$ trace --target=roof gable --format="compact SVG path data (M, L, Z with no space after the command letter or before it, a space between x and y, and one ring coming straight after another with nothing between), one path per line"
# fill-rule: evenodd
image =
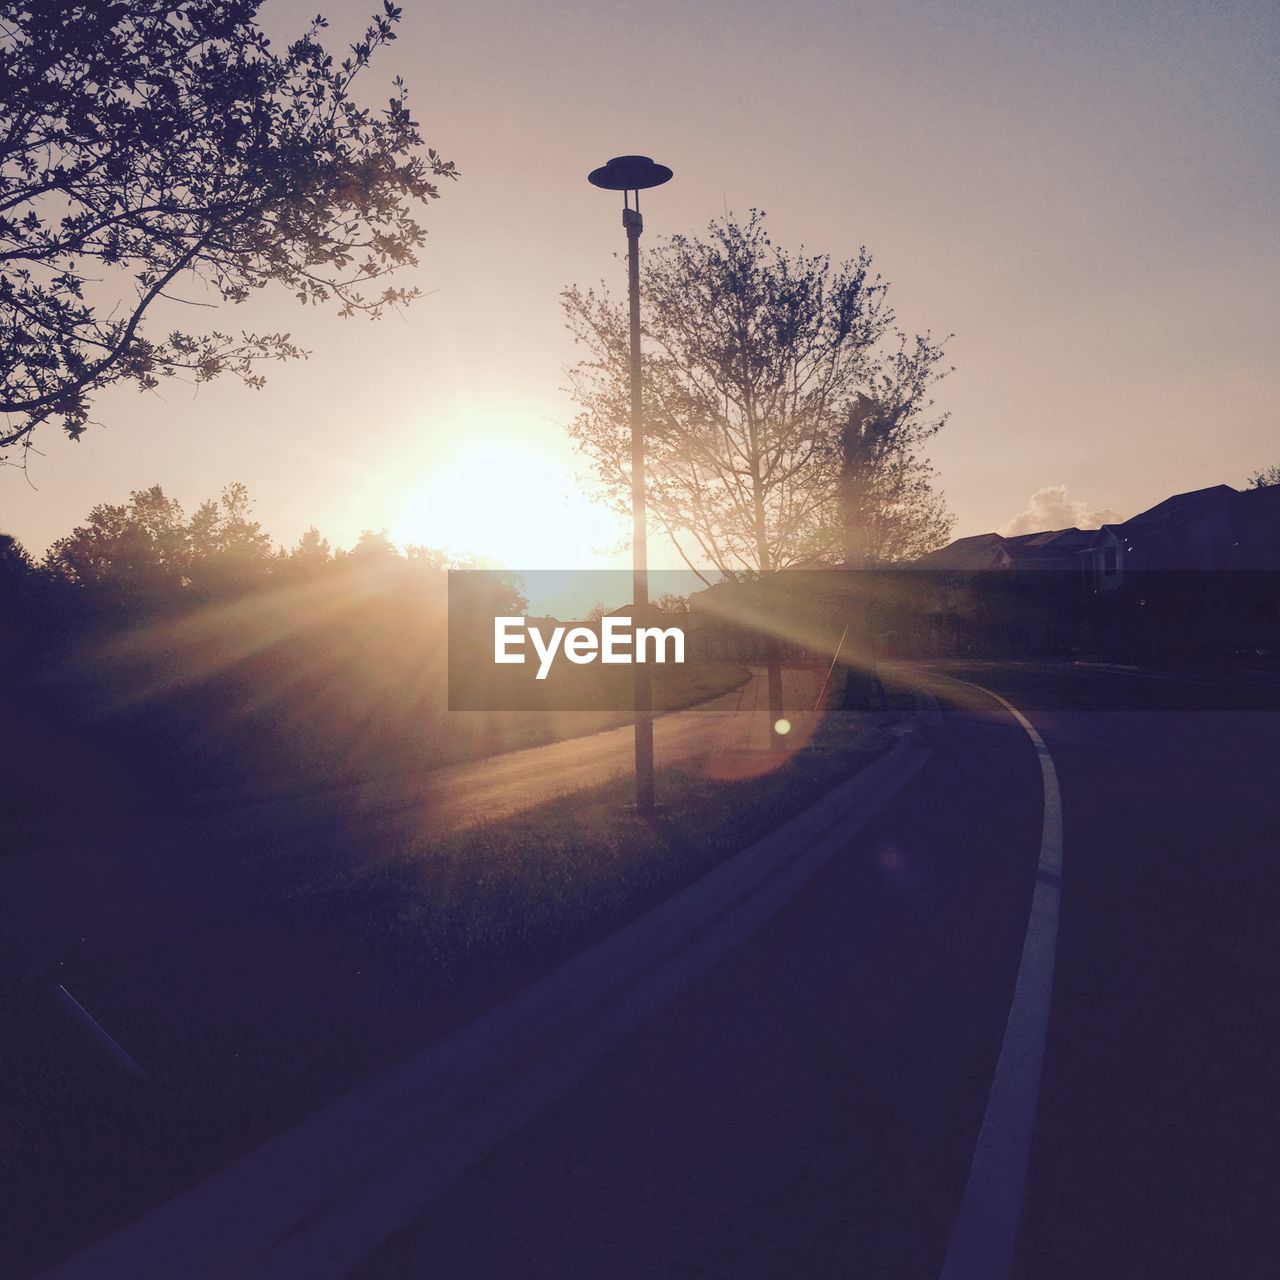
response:
M1227 485L1217 485L1172 496L1123 522L1117 527L1125 529L1137 529L1181 522L1240 496L1237 490Z

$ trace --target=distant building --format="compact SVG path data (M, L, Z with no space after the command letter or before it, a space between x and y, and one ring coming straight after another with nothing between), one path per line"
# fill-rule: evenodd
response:
M1248 570L1280 570L1280 486L1240 492L1229 486L1221 485L1174 496L1123 523L1102 526L1090 551L1090 564L1099 588L1109 589L1121 584L1127 571L1156 570L1175 571Z
M827 659L837 646L855 662L886 655L1005 657L1089 653L1139 660L1280 651L1280 487L1243 491L1222 485L1175 495L1132 518L1093 530L1070 528L1011 536L989 533L961 538L910 563L877 570L808 565L758 584L721 583L691 597L690 625L700 655L761 662L772 644L787 662Z
M931 649L947 651L1036 652L1091 650L1139 658L1252 650L1272 651L1280 641L1280 487L1238 491L1225 484L1173 496L1128 520L1087 531L1069 529L1007 537L993 533L959 539L917 561L916 567L937 574L921 619L933 625Z
M942 570L953 569L971 571L1029 568L1034 569L1064 569L1079 571L1080 553L1092 547L1097 532L1070 528L1062 530L1032 533L1008 537L994 533L982 534L959 539L918 559L915 563L918 567Z

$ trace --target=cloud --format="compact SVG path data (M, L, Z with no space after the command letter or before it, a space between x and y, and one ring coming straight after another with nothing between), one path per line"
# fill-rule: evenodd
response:
M1075 527L1083 529L1097 528L1106 523L1114 523L1121 520L1120 514L1111 508L1093 509L1084 500L1068 500L1066 485L1055 485L1040 489L1031 496L1028 508L1017 515L1007 524L998 530L999 534L1007 537L1030 533Z

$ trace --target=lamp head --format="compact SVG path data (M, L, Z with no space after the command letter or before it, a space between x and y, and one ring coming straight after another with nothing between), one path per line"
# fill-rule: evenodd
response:
M672 169L656 163L649 157L631 155L616 157L608 161L606 165L592 171L588 176L588 182L602 189L627 191L647 189L663 184L673 177Z

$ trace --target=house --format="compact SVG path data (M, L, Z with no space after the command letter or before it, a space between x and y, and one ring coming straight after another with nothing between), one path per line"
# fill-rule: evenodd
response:
M1219 485L1172 496L1130 519L1093 530L1070 528L1008 536L992 532L960 538L907 564L880 568L798 567L758 583L720 583L691 597L689 619L700 656L760 662L771 646L789 661L814 660L841 645L857 662L884 655L1006 657L1088 653L1138 659L1280 650L1280 487L1244 491Z
M1138 656L1274 652L1280 641L1280 487L1240 491L1221 485L1174 496L1121 524L1103 526L1086 557L1087 575L1095 601L1094 630L1100 649Z
M977 571L1009 569L1063 569L1078 573L1080 567L1079 554L1092 546L1095 532L1069 528L1061 530L1010 536L988 533L959 539L918 559L914 564L925 569Z
M1099 589L1114 589L1123 583L1126 574L1146 570L1173 571L1202 571L1233 570L1263 571L1280 569L1280 486L1239 491L1225 484L1174 496L1123 523L1101 527L1090 550L1090 567Z
M943 648L955 652L1045 652L1086 649L1133 657L1268 648L1280 641L1280 486L1241 492L1225 484L1174 495L1130 519L1093 530L1068 529L1008 537L993 533L959 539L915 562L936 575L930 620Z

